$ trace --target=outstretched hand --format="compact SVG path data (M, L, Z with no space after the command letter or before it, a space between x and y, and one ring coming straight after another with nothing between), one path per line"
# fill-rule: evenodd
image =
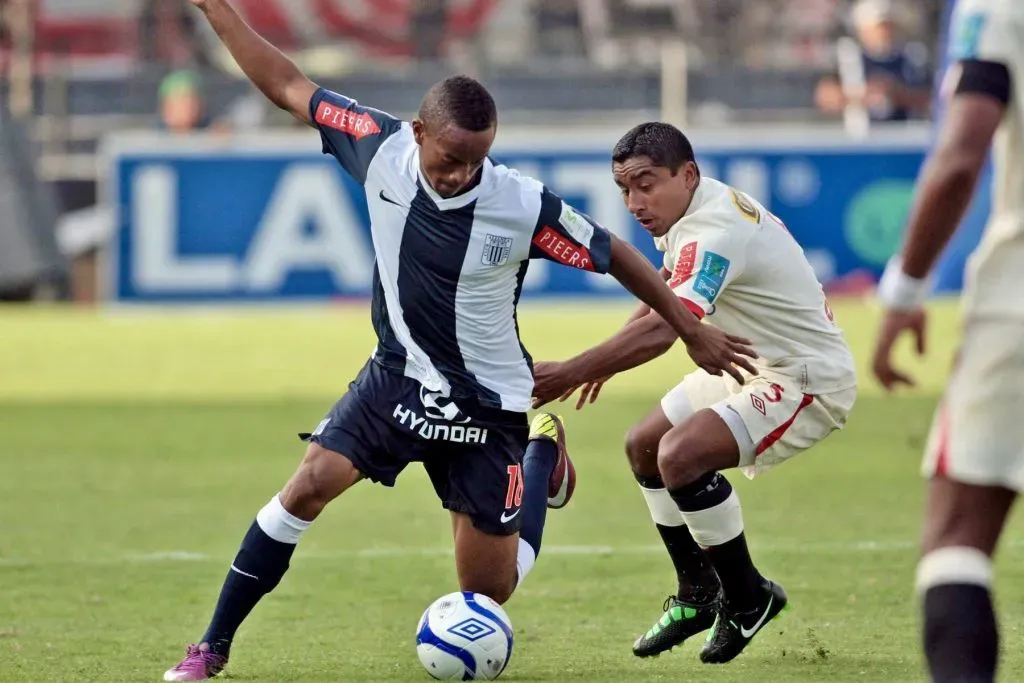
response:
M576 403L575 409L580 410L588 403L594 403L597 399L603 386L613 375L609 375L602 378L581 383L573 384L562 393L557 400L560 402L564 402L571 397L578 391L581 392ZM543 405L539 399L534 399L533 407L536 409ZM545 394L545 402L549 401L554 399L546 398L548 394Z
M579 389L580 393L576 405L576 410L580 410L588 403L595 403L604 384L615 375L609 375L605 377L587 382L579 387L575 387L565 392L559 399L561 403L569 398Z
M886 312L877 338L872 367L874 375L886 390L891 392L900 385L915 387L915 381L911 376L895 368L893 361L893 349L897 339L905 332L910 332L914 338L917 355L923 355L926 350L926 315L924 309L915 309L910 311L890 310Z
M558 398L572 394L581 383L569 375L567 365L563 362L536 362L534 366L534 386L532 407L536 409Z
M688 354L698 366L710 374L720 376L726 372L741 385L745 383L740 368L752 375L758 375L757 371L749 359L758 358L758 353L752 349L753 342L748 339L728 334L710 324L699 324L697 333L685 342Z

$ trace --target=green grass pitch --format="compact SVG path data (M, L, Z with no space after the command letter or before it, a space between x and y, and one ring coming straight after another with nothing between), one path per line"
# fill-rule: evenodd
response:
M84 312L43 308L0 312L0 681L154 681L202 632L225 571L256 511L288 477L304 450L294 434L313 428L370 353L373 338L365 305L328 308ZM862 395L846 430L756 482L735 475L756 562L787 589L794 609L764 631L741 658L721 668L702 666L694 642L652 661L634 659L630 643L655 620L674 577L621 451L624 432L691 366L681 349L608 385L598 403L578 413L563 405L579 481L572 505L549 516L544 551L534 572L507 606L518 638L505 681L524 681L923 681L912 582L924 489L917 474L922 446L959 332L955 306L946 303L933 308L930 356L920 363L900 349L923 386L891 398L882 396L866 372L878 312L859 302L835 307L862 366ZM236 641L228 678L240 681L428 681L414 654L413 630L421 611L437 596L455 589L448 521L419 468L411 468L392 491L364 483L332 505L306 535L280 588L260 605ZM538 359L562 358L611 332L628 314L627 304L527 304L520 314L526 344ZM1024 621L1024 547L1016 521L1008 532L998 562L1005 681L1024 680L1024 654L1017 644Z

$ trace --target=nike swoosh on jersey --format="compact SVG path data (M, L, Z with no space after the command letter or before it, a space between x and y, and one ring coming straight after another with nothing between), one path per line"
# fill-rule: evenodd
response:
M379 198L384 201L400 207L405 208L405 207L394 200L385 195L384 191L380 190L379 194Z
M771 594L769 602L760 618L751 629L747 629L740 624L740 632L743 637L749 639L761 628L772 607L774 596Z
M501 523L507 523L513 519L521 512L521 508L520 508L510 515L507 515L507 513L503 512L500 518Z

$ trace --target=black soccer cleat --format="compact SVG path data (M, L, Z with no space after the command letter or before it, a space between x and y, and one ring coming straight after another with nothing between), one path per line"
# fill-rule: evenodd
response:
M753 610L741 612L730 609L727 603L723 603L700 654L701 661L705 663L727 663L739 655L761 629L778 615L788 605L788 598L781 586L763 578L764 599L762 603Z
M632 652L638 657L647 657L656 656L681 644L689 638L711 628L719 610L721 598L720 594L709 602L701 604L685 602L674 595L668 597L663 606L664 614L648 631L635 641Z

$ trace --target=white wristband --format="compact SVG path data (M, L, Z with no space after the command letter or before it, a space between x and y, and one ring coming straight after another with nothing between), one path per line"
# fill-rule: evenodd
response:
M895 256L888 262L878 286L877 293L878 297L886 308L897 310L913 310L922 307L930 292L932 283L929 279L918 279L910 277L902 270L902 261L899 256Z

